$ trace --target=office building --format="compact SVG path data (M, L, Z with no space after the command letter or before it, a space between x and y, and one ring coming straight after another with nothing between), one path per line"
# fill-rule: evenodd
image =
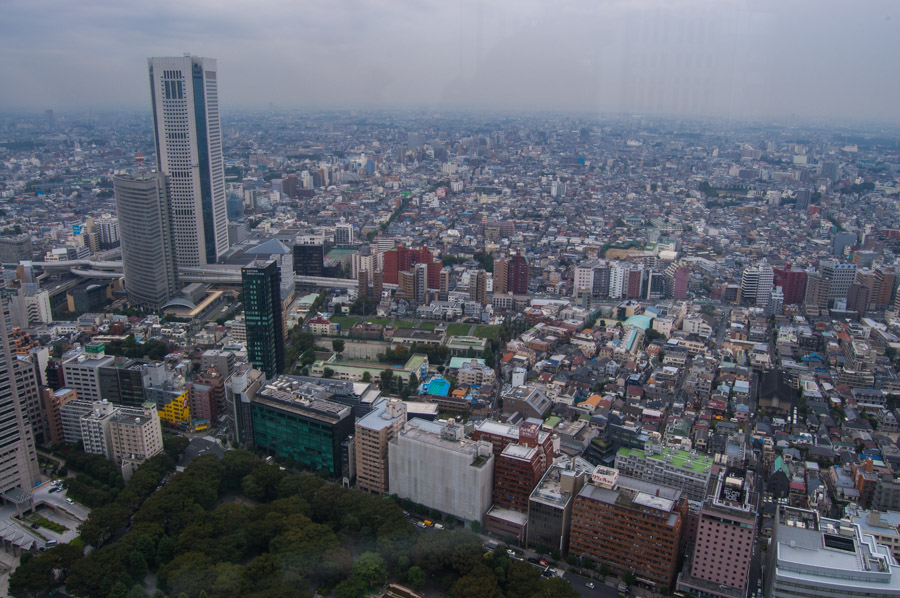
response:
M241 269L248 358L254 367L265 372L268 379L273 379L284 370L284 326L283 311L280 292L280 274L278 264L273 260L256 260Z
M303 276L324 276L324 246L320 244L297 244L293 246L293 259L294 273Z
M99 246L100 250L108 250L120 246L120 238L118 218L105 217L100 219L96 223L96 229L99 234Z
M354 242L353 225L342 221L335 226L334 241L336 246L345 246L352 245Z
M504 256L494 260L493 267L493 294L504 294L508 292L508 273L509 259Z
M793 269L788 265L782 269L773 269L773 285L782 288L784 305L796 305L802 303L806 292L807 280L807 274L805 270Z
M299 467L327 472L330 477L339 478L346 474L342 466L342 445L354 432L354 420L351 408L327 399L328 393L323 387L288 376L280 376L258 389L250 404L250 412L252 424L253 444L273 456L287 459Z
M398 399L387 399L376 404L370 412L355 423L355 468L357 488L363 491L376 494L382 494L388 492L388 444L404 426L407 416L406 404Z
M47 442L46 420L40 393L41 381L37 365L26 355L14 355L13 360L15 381L21 410L31 428L33 439L36 445L41 445Z
M245 251L243 255L258 260L274 260L278 265L280 273L280 297L283 302L291 302L295 289L295 281L293 261L294 255L293 250L277 239L271 239L259 245Z
M9 315L5 304L0 309L0 492L5 498L18 504L26 502L34 485L40 478L34 440L31 427L26 414L23 410L14 377L14 366L8 328Z
M0 263L7 264L17 264L23 260L32 260L32 244L31 237L26 234L22 235L8 237L6 236L0 237Z
M582 488L574 501L570 537L570 554L588 556L597 562L604 563L619 574L633 572L638 582L659 591L671 587L680 563L682 530L687 512L687 502L679 491L619 475L615 469L598 466L591 475L591 481Z
M239 445L245 447L253 445L253 431L251 405L258 391L265 383L265 374L247 364L241 364L225 382L225 414L227 426L231 439Z
M114 356L105 356L105 344L97 342L92 342L79 349L74 349L63 355L62 362L63 373L66 386L76 390L80 399L91 402L101 400L100 371L102 367L111 367L115 361Z
M647 482L681 490L689 500L701 501L706 498L711 474L712 459L708 456L654 444L647 443L643 450L627 448L620 448L615 457L615 468L622 474Z
M757 492L753 487L754 474L738 468L729 468L720 472L717 480L715 493L701 507L695 536L689 539L694 543L693 550L688 556L677 586L680 590L712 597L731 598L742 598L749 594L748 579L754 548L757 514L756 510Z
M470 273L469 284L469 296L470 300L478 302L482 306L487 305L486 293L487 283L487 273L483 270L478 270Z
M529 270L528 263L524 257L517 253L509 258L507 270L507 291L514 294L528 294Z
M108 424L111 443L109 458L119 465L126 480L130 478L134 471L146 460L162 452L163 448L163 442L161 424L155 404L151 402L143 403L142 409L126 408L116 408Z
M574 499L582 489L593 468L587 469L581 468L565 469L559 466L552 466L540 481L529 498L529 503L526 533L526 546L533 547L543 545L562 554L568 552L570 536L571 522Z
M772 598L841 597L883 597L900 595L900 569L889 548L878 543L874 537L850 522L824 518L814 511L780 505L776 512L773 525L773 536L767 551L766 582L765 595Z
M77 399L77 392L73 389L64 387L55 390L48 388L42 389L42 398L47 421L47 426L48 440L51 445L59 444L65 442L65 438L62 424L61 411L62 406L68 402Z
M468 522L481 521L491 502L494 457L489 443L463 438L463 425L452 422L432 422L415 418L409 421L395 438L390 441L388 453L389 463L389 489L392 494L454 516Z
M80 421L81 427L81 436L85 452L100 455L110 459L112 452L112 443L109 423L115 412L115 406L107 401L96 401L91 405L91 410L82 416Z
M831 303L836 299L846 299L849 291L850 285L856 282L857 267L856 264L844 264L833 261L828 261L822 264L821 272L824 279L829 281L828 299Z
M228 249L228 229L224 167L218 99L216 60L192 56L148 58L153 118L153 128L158 170L169 177L169 195L171 203L171 225L175 251L175 262L178 267L196 267L217 262Z
M118 176L113 178L114 192L121 235L122 257L126 291L132 305L159 311L178 292L171 218L174 218L169 196L169 181L161 172L138 174L134 176Z
M201 355L201 370L205 371L211 368L215 368L220 374L226 378L231 375L235 367L235 354L230 351L212 349L204 351Z

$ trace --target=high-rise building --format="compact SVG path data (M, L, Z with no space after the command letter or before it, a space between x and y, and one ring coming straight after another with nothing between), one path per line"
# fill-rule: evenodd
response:
M280 291L280 274L278 264L273 260L256 260L241 269L248 356L254 367L263 371L269 379L274 379L284 368L284 322Z
M694 548L687 561L678 582L678 588L689 593L700 593L709 597L734 598L750 595L747 585L751 560L753 554L757 517L756 508L756 490L752 487L753 475L741 469L730 468L719 473L715 493L701 507L695 536L689 540L694 541Z
M824 262L821 269L823 278L830 282L828 297L829 301L837 299L846 299L849 291L850 285L856 282L857 265L853 264L844 264L833 261Z
M494 260L493 266L493 294L502 294L507 292L508 288L508 272L509 260L504 256Z
M529 275L528 264L526 260L523 256L517 254L510 257L507 272L507 287L508 291L514 294L528 294L528 285Z
M807 280L807 271L798 269L792 269L789 264L782 269L773 269L773 285L782 288L784 305L796 305L802 303L806 292Z
M462 425L454 422L442 423L413 418L404 427L390 442L388 454L389 464L389 491L400 498L405 498L464 520L481 522L491 502L494 457L489 443L472 441L464 438Z
M126 291L132 304L158 310L176 295L177 290L175 256L171 222L173 215L169 192L169 180L161 173L155 173L113 177L113 182L118 218L118 228L121 233L122 256Z
M345 246L353 244L354 240L353 228L352 224L342 222L335 225L334 240L336 246Z
M575 498L570 535L570 554L581 554L603 563L619 573L632 572L638 578L654 584L657 589L669 588L674 580L680 558L682 528L686 517L687 503L679 491L619 475L615 469L598 466L591 475L591 483L585 485Z
M329 393L322 386L302 381L290 376L279 376L257 391L250 404L253 444L275 456L290 459L302 467L314 470L322 470L335 477L340 477L347 474L342 468L342 445L353 434L354 420L352 408L326 399Z
M484 307L487 303L486 295L487 277L485 270L478 270L471 273L469 285L469 298L474 301L476 301Z
M388 491L388 444L399 432L406 422L407 412L405 403L398 399L388 399L375 405L371 411L355 423L356 455L356 470L357 488L366 492L382 494Z
M21 404L17 387L14 380L14 367L8 331L8 312L5 304L0 307L0 491L6 498L17 494L22 501L29 499L27 494L39 479L39 473L36 453L31 426ZM17 493L10 493L14 489L18 489Z
M323 276L324 272L324 246L320 244L305 244L301 243L293 246L293 265L295 274L303 276Z
M228 248L228 229L224 167L218 99L216 60L192 56L148 58L157 162L158 170L168 176L176 266L196 267L219 260Z
M875 269L875 280L874 291L872 294L874 298L870 296L870 302L875 304L877 309L883 309L890 305L894 289L895 281L895 273L892 267L885 266L880 266Z

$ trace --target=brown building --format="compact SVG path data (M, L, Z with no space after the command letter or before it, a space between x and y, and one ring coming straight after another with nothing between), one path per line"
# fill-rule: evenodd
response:
M388 443L402 430L407 418L406 404L397 399L389 399L374 406L371 411L355 423L355 456L357 489L376 494L387 493L389 476L388 465Z
M476 301L484 307L487 303L486 295L487 277L485 270L479 270L472 273L470 277L469 288L469 296L471 300Z
M502 294L508 292L508 272L509 260L504 256L494 260L493 269L493 294Z
M77 399L77 393L74 389L65 387L54 390L46 388L42 389L42 397L47 423L48 439L51 444L59 444L65 442L65 440L60 412L60 407L69 401Z
M569 553L589 555L595 561L605 563L618 573L633 572L639 582L658 590L671 588L680 565L680 544L687 504L680 491L618 475L617 470L598 466L592 475L591 482L582 488L575 500L572 518Z
M198 374L189 386L189 398L191 414L194 420L206 420L213 422L224 409L225 394L224 379L216 369L212 368L206 372Z

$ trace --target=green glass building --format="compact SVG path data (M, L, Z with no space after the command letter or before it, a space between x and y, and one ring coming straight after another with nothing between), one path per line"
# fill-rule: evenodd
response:
M280 290L280 270L275 260L256 260L241 269L248 355L250 361L254 367L264 372L269 380L273 379L284 370L284 326Z
M323 387L288 376L280 376L258 391L251 404L251 414L254 444L274 456L291 459L300 466L314 471L325 470L335 478L346 474L342 465L342 444L354 433L354 420L352 408L326 399L330 394Z

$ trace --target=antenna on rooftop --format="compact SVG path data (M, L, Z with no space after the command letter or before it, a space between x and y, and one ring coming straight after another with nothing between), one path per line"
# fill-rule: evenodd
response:
M145 157L142 153L136 153L134 157L136 162L137 162L139 175L143 175L144 169L143 171L143 166Z

